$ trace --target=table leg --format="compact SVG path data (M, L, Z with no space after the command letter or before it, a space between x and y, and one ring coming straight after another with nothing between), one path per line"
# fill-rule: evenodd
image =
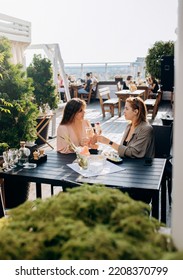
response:
M161 222L165 223L166 224L167 220L166 222L167 203L167 194L166 179L167 178L163 177L161 185Z
M51 185L51 197L54 193L54 187L55 186Z
M37 132L37 135L42 141L53 149L55 148L46 140Z
M48 125L49 125L49 124L53 117L53 115L47 115L43 117L43 118L37 126L36 129L37 127L37 135L44 143L48 145L53 149L55 148L45 139L40 134L44 128ZM42 123L46 120L44 119L47 119L45 123L44 124L43 126ZM40 129L41 124L42 126Z
M41 184L42 183L36 183L36 198L42 198Z
M159 192L161 191L157 190L155 191L154 191L152 199L152 216L157 219L159 220L159 208L160 204L159 197Z
M118 116L121 117L121 98L119 96L118 101L119 99L118 110Z

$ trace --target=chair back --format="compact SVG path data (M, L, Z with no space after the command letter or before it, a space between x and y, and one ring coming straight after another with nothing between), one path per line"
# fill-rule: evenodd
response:
M100 104L103 104L103 100L111 99L110 98L110 91L109 87L105 87L103 88L102 88L98 90L99 94Z
M166 126L160 125L152 125L154 133L155 143L155 157L158 158L166 158L166 159L170 158L170 153L172 145L173 125Z
M94 99L96 99L98 88L98 82L94 82L92 88L91 98ZM94 85L95 89L93 87Z
M91 99L92 93L92 88L93 84L91 82L90 84L90 88L88 93L81 93L80 96L81 99L85 100L86 103L89 104Z
M99 94L99 98L102 111L103 115L104 118L105 116L105 112L110 112L112 117L114 116L114 108L117 107L118 107L119 110L118 102L119 104L118 98L110 98L110 91L109 87L103 87L105 88L101 88L98 90Z

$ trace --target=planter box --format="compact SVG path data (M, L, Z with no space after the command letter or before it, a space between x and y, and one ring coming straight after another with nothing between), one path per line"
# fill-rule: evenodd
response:
M30 186L30 182L26 183L20 179L16 180L13 179L15 178L9 179L5 178L4 181L3 191L4 195L5 208L10 209L16 207L25 202L28 198Z

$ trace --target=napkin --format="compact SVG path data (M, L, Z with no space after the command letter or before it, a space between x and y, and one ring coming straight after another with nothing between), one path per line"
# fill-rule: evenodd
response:
M124 168L123 168L114 164L110 162L106 161L105 165L103 169L104 170L98 171L97 170L94 172L89 171L91 170L86 169L82 169L78 164L78 163L67 164L69 167L78 173L85 177L89 177L101 175L105 175L105 174L118 172L123 171L126 169Z

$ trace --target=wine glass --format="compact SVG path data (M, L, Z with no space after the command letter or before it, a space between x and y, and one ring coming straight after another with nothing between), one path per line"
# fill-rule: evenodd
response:
M102 130L99 122L95 124L95 132L97 135L101 135L102 134Z
M11 152L10 154L9 150L5 151L3 153L3 161L4 159L3 167L4 167L6 171L10 171L12 169L11 166Z
M86 140L88 143L89 144L91 139L93 136L93 128L92 127L88 127L85 129L86 133Z
M89 140L93 135L93 128L91 127L87 127L86 130L86 136Z
M9 150L10 157L11 161L10 159L10 164L12 168L15 168L18 163L18 156L19 152L18 149L12 148L10 149Z

